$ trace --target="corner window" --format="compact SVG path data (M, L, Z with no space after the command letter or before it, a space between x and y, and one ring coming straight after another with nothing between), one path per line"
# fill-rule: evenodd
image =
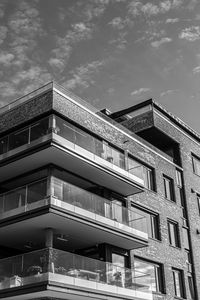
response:
M177 223L173 221L168 220L168 227L169 241L170 245L176 247L180 247L179 232L178 227L178 223Z
M155 239L160 240L159 222L159 215L153 212L137 208L133 206L133 208L132 206L133 212L137 212L140 216L141 214L146 217L146 224L145 224L147 228L148 237ZM140 220L140 225L138 222L138 228L139 230L142 226L142 220Z
M163 279L164 277L162 265L149 261L144 260L140 258L135 257L134 260L134 266L136 277L137 284L142 286L143 285L149 286L149 290L153 291L154 292L158 292L162 293L164 292L164 288ZM148 276L141 276L143 273L148 274ZM140 274L140 276L136 275L138 271L138 275Z
M200 158L195 157L197 156L192 155L192 158L193 170L196 175L200 176Z
M174 186L173 179L164 175L163 176L164 186L164 190L165 198L172 201L175 201L174 188Z
M183 272L182 270L174 269L172 269L173 274L174 288L175 296L182 298L184 298L185 294L184 296L184 287Z

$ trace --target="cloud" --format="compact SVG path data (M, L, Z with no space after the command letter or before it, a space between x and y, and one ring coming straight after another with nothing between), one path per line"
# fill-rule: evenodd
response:
M117 38L110 40L109 43L110 45L114 45L115 49L120 50L120 51L125 49L127 44L126 35L127 37L127 32L120 32Z
M182 39L187 39L185 40L193 42L200 39L200 26L190 26L190 27L183 29L181 33L179 34L179 38Z
M66 81L68 82L65 83L65 87L69 89L74 89L78 87L83 88L87 88L91 85L95 83L93 76L100 70L98 69L104 65L104 61L94 61L92 62L87 64L81 65L81 66L76 68L72 73L72 78Z
M128 18L127 17L124 19L123 19L120 17L116 17L114 18L107 24L111 25L111 26L113 29L122 30L126 27L129 26L127 27L132 27L134 24L134 22Z
M173 18L169 18L164 22L167 24L171 24L179 22L179 18L175 18L171 19Z
M5 26L0 26L0 46L2 44L7 36L8 28Z
M193 71L194 76L195 74L199 74L200 72L200 66L198 66L194 68Z
M160 97L162 97L167 96L179 91L180 90L169 90L171 89L164 91L160 93Z
M136 96L137 95L138 96L144 93L151 92L151 89L147 88L141 88L137 90L135 90L132 92L131 93L132 96Z
M67 64L70 56L75 45L84 40L86 40L92 38L92 36L93 30L92 25L83 23L84 22L80 22L78 23L72 24L71 29L67 31L66 35L63 37L56 37L56 42L57 48L54 48L51 53L52 53L52 57L50 57L48 62L49 64L52 68L56 68L58 72L62 72Z
M164 37L159 40L155 41L151 43L152 47L158 48L160 46L165 43L168 43L172 41L172 39L168 37Z
M160 14L164 14L168 12L172 9L178 8L178 7L182 5L183 1L184 0L168 0L160 1L159 4L155 4L150 2L148 2L144 4L143 3L142 1L134 0L128 5L128 11L131 15L135 17L140 15L143 14L148 17L156 16L156 15Z
M10 66L13 61L15 57L12 53L2 52L0 52L0 65L3 65L5 67L10 67Z

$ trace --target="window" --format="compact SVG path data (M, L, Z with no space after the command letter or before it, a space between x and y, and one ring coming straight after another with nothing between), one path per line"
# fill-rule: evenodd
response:
M176 247L180 247L179 233L178 230L178 223L172 221L168 221L168 227L169 241L170 245Z
M183 236L184 248L189 250L190 249L189 244L188 229L184 227L182 228L183 232Z
M188 280L189 294L189 299L190 299L194 300L195 298L195 293L194 288L193 277L191 274L189 277L188 275Z
M198 193L197 196L197 200L198 206L199 214L200 216L200 195Z
M155 190L154 181L153 170L145 166L143 167L144 171L144 185L147 189L154 190Z
M164 184L164 188L165 198L172 201L175 201L174 190L174 188L173 179L170 178L164 175L163 176Z
M181 171L177 170L176 171L176 182L178 187L181 188L182 188L183 184L182 186L182 175Z
M134 257L134 266L136 277L136 284L140 285L148 286L150 291L163 293L164 291L163 277L164 277L163 271L161 265L153 262L151 262L138 258ZM146 274L148 276L143 276Z
M139 231L144 225L147 229L148 237L155 239L160 240L159 222L159 218L158 214L154 213L150 211L143 210L135 207L133 207L132 211L140 216L142 215L146 217L146 221L145 224L142 223L141 216L140 218L135 216L136 217L132 219L138 219L138 227Z
M172 269L173 275L174 286L175 296L179 297L184 298L184 289L183 274L182 270L174 269Z
M199 175L200 177L200 159L195 156L192 155L193 170L195 174Z

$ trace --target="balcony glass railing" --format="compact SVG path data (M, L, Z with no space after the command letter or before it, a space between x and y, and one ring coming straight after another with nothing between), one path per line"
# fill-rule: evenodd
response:
M107 143L101 140L78 128L72 124L56 116L55 120L56 122L55 133L59 135L71 143L72 147L75 148L78 146L92 154L94 154L93 158L94 160L98 157L121 169L121 171L125 171L129 174L130 178L134 178L134 176L140 179L142 184L146 183L145 177L146 179L146 171L147 173L146 167L141 164L135 160L129 157L127 163L126 161L124 153L116 149Z
M52 177L51 185L52 195L61 201L72 205L106 218L110 220L113 220L122 224L128 226L141 232L147 233L147 227L146 218L144 215L140 214L132 209L129 209L123 206L122 207L122 202L114 199L108 200L95 194L81 188L68 183L64 181L54 177Z
M39 203L40 201L45 199L47 196L47 179L43 179L18 188L2 194L0 194L0 218L3 218L6 213L12 213L12 210L14 215L18 212L15 211L18 209L20 213L24 211L30 210L34 207L30 205L34 203Z
M84 281L91 281L89 288L97 288L101 285L93 285L93 282L100 283L104 286L110 285L122 288L118 291L123 294L123 289L126 296L127 294L124 289L129 289L131 297L131 291L138 291L146 293L151 293L150 286L145 284L145 280L150 283L150 274L137 271L133 269L123 268L111 263L101 261L59 250L46 248L48 249L40 250L0 260L0 290L15 287L25 286L29 284L38 283L50 280L61 284L76 285L77 287L84 286ZM74 281L69 279L73 277ZM101 292L102 290L102 285L101 286Z
M132 209L131 210L122 206L122 203L117 200L113 199L109 201L104 198L53 176L50 179L50 187L52 199L47 197L48 186L47 182L48 182L47 178L42 179L23 186L0 195L0 217L1 219L40 207L51 203L55 205L59 205L58 200L62 203L62 207L67 210L71 209L71 206L80 208L78 212L84 215L88 212L92 213L91 217L95 217L95 215L101 216L109 220L101 219L99 221L112 224L110 220L114 221L139 231L147 234L147 225L145 216ZM65 207L65 203L71 205ZM123 227L124 231L125 227Z
M80 152L84 155L87 152L91 159L99 163L110 167L128 177L134 180L148 188L153 189L152 180L152 170L146 167L137 161L129 157L126 160L124 153L116 149L116 148L84 131L59 117L56 116L51 126L51 118L49 117L43 119L27 127L1 138L0 139L0 155L1 155L25 145L28 145L37 140L48 135L49 133L53 132L65 139L67 145Z
M21 146L29 144L35 140L36 140L46 135L50 132L49 127L49 118L45 118L27 127L6 136L2 138L0 138L0 155L1 155L9 151L17 148Z

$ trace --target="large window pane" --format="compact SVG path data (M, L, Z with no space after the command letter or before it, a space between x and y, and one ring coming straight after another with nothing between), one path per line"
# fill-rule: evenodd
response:
M6 194L5 193L4 206L4 211L8 211L25 205L26 188L24 187L23 187L10 192Z
M28 144L29 138L29 129L27 128L25 129L12 134L10 134L9 139L9 150L11 150L15 148L19 147L25 144Z
M47 180L45 179L29 185L28 184L27 195L27 203L31 203L44 199L46 197L47 189Z
M41 137L47 134L48 134L49 123L49 119L47 118L46 118L31 126L30 131L30 141L32 141Z
M163 292L163 282L162 280L163 276L162 272L161 265L151 262L145 261L141 259L135 257L134 262L136 277L136 281L137 283L145 286L145 285L149 286L149 290L153 291L154 292ZM144 277L140 274L149 274L149 276L148 278L144 276Z

